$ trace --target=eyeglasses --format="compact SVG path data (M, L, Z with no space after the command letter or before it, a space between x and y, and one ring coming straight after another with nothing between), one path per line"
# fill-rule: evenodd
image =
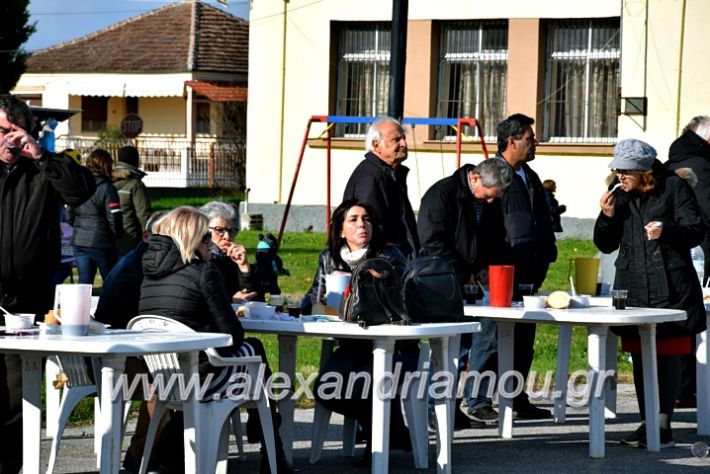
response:
M202 243L206 245L210 243L212 239L212 235L211 232L207 232L203 237L201 241Z
M216 226L214 227L209 227L209 229L217 233L222 236L226 233L228 233L231 235L235 235L236 231L236 229L229 227L220 227Z
M624 175L628 176L638 172L637 170L629 170L617 169L613 171L618 175Z

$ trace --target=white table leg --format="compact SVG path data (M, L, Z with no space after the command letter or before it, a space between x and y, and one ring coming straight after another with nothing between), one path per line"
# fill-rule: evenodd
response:
M39 474L40 468L41 424L41 385L42 363L41 355L36 355L32 353L22 353L22 380L23 400L22 404L23 420L23 473Z
M53 383L60 371L59 366L55 357L49 356L46 361L45 370L45 389L46 393L45 397L46 417L45 415L46 435L51 438L56 431L58 422L60 398L60 391L54 388Z
M454 375L451 395L444 398L436 398L434 407L437 423L437 473L444 473L449 474L451 470L451 450L455 412L456 389L458 385L457 374L460 340L460 335L451 337L435 338L430 338L431 356L430 374L434 375L438 373L447 372ZM444 379L439 378L439 383Z
M658 376L657 371L656 334L656 324L647 325L639 326L639 331L641 343L643 371L645 405L647 446L649 451L660 451L659 414Z
M513 370L514 344L514 323L506 321L497 321L498 331L498 358L499 380L508 373ZM503 438L512 438L513 412L512 399L508 397L502 396L499 389L499 435ZM513 381L510 377L506 377L505 384L505 388L508 393L512 392L512 387Z
M607 332L606 351L606 371L613 371L614 375L607 383L605 381L605 419L616 419L617 403L617 364L618 338L613 332Z
M696 341L697 345L696 352L696 394L698 435L706 436L710 434L710 366L708 363L710 360L710 344L708 344L708 331L707 329L696 336ZM710 321L710 313L708 313L708 318Z
M588 361L591 379L586 382L591 386L589 406L590 441L589 454L591 458L603 458L605 454L605 421L604 417L605 403L604 397L606 391L597 389L597 385L604 382L603 375L605 371L606 359L606 340L608 329L606 326L589 326L588 331Z
M197 463L206 461L197 456L197 444L206 438L201 431L203 425L199 415L199 400L195 395L194 390L189 393L188 402L183 404L183 409L184 427L183 436L185 459L185 474L198 474L204 472L211 472L215 466L202 466ZM184 374L186 386L193 377L199 377L198 372L198 352L178 353L179 362ZM215 427L207 427L212 429Z
M388 383L383 383L385 374L392 374L392 360L395 342L391 339L378 339L373 342L373 372L372 385L373 389L372 404L372 421L373 425L372 432L372 473L388 473L390 418L391 401L389 396L382 396L382 394L388 395L391 390L392 377ZM382 423L382 429L378 430L373 424Z
M561 324L559 328L558 339L555 391L554 407L553 411L554 415L554 422L558 424L565 423L567 399L567 384L569 369L570 350L572 335L572 325L565 324Z
M288 396L280 400L279 405L279 409L282 419L282 423L279 431L283 444L284 452L287 460L292 463L293 453L294 413L294 402L291 391ZM287 374L292 384L295 384L296 357L297 337L289 335L278 335L279 347L279 368L280 372Z
M120 465L123 395L119 390L115 398L112 392L114 388L118 386L125 367L125 357L108 355L102 358L102 365L101 374L102 378L101 399L101 422L97 429L96 434L101 433L102 438L101 447L101 473L118 473Z

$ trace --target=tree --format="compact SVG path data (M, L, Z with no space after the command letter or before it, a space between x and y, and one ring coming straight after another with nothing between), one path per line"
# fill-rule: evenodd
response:
M28 9L29 0L1 0L0 5L0 17L2 21L0 28L0 72L0 93L8 93L15 85L25 70L28 53L21 47L36 30L35 23L29 23L30 16Z

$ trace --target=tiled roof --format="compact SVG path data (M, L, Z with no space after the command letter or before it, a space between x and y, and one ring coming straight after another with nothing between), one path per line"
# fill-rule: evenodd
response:
M184 85L191 87L198 94L206 97L215 102L247 102L247 86L243 84L218 81L207 81L195 80L193 81L186 81Z
M248 25L246 21L206 4L198 2L170 4L132 18L80 38L35 52L27 61L27 73L58 72L114 73L151 73L201 71L207 72L246 73L248 66Z

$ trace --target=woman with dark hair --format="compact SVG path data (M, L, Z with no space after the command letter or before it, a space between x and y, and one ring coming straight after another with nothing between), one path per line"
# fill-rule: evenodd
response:
M619 142L614 149L614 158L609 166L615 172L618 183L605 192L600 201L601 211L595 223L594 242L603 253L610 253L618 249L619 255L615 263L616 271L614 288L628 290L627 305L639 307L683 309L687 312L688 319L682 322L664 323L657 326L657 359L660 412L659 418L661 447L670 447L674 445L670 424L680 383L680 358L691 351L691 336L704 330L706 325L700 283L691 261L690 250L702 241L705 230L697 201L691 188L684 180L666 170L656 158L656 150L641 140L627 139ZM639 336L637 326L623 326L612 330L622 336L622 349L632 353L634 380L642 423L637 430L621 439L622 444L645 446L646 439L643 373Z
M369 205L356 199L351 199L344 202L334 210L332 217L326 249L322 251L319 257L319 263L311 289L302 302L302 314L311 314L313 304L320 303L325 303L325 276L334 273L351 273L352 269L367 258L382 257L390 261L401 274L406 262L403 254L395 247L384 247L378 225L374 224L374 212Z
M116 241L123 233L121 205L117 192L111 181L113 162L111 155L105 149L94 149L87 159L86 166L94 175L96 184L96 190L91 199L76 208L65 206L67 222L74 227L73 234L71 242L79 274L79 283L93 284L97 266L104 280L118 260Z
M318 269L314 278L310 299L315 303L319 285L321 289L321 296L325 293L324 276L337 271L351 273L355 266L369 258L378 257L388 260L400 274L404 270L405 256L395 247L384 247L370 206L354 198L343 202L333 213L327 247L320 255ZM369 446L372 412L372 388L360 377L355 378L351 391L347 390L349 384L343 383L332 389L332 375L337 373L346 382L352 374L373 373L372 343L361 340L339 339L339 345L325 365L316 382L315 392L317 400L330 410L358 420L364 438L368 440ZM400 409L393 408L391 414L390 442L393 449L411 450L409 435ZM418 355L418 344L415 340L397 343L392 364L402 363L402 378L406 372L416 370ZM367 448L363 461L370 460L370 454ZM328 382L328 388L324 388L325 395L318 388ZM392 406L399 408L399 398L395 398Z
M261 356L265 367L265 381L271 374L263 345L257 338L244 338L244 331L231 306L231 299L226 292L222 276L216 266L210 262L212 255L209 245L212 237L207 217L192 207L182 206L171 211L155 224L148 248L143 258L144 279L142 284L139 308L140 313L169 317L186 325L199 332L219 332L231 334L233 343L231 347L217 349L222 355ZM235 371L234 367L216 367L211 365L204 354L200 354L199 372L202 377L213 374L203 398L211 399L229 394ZM286 461L278 429L280 418L271 403L277 458L278 473L288 473L293 471ZM256 431L256 436L262 442L260 472L269 472L265 446L256 409L249 409L249 419L247 431ZM158 448L158 458L163 459L173 459L179 463L183 460L174 456L175 447L166 442ZM182 431L181 422L171 422L169 433L177 433L178 440Z

